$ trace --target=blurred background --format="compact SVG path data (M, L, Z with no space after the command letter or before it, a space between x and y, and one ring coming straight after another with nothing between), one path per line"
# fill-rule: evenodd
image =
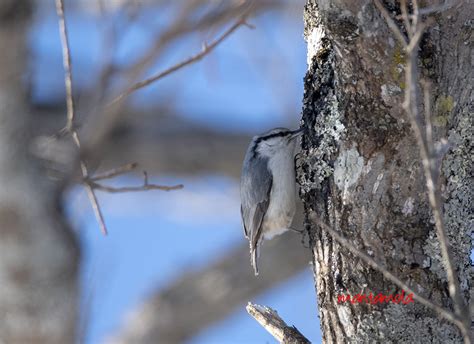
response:
M200 0L177 1L73 0L65 2L72 58L74 92L81 131L85 138L97 127L105 127L94 147L93 166L99 171L134 162L140 164L136 172L108 181L111 186L140 185L143 180L141 171L146 170L151 182L164 185L185 184L182 190L111 194L97 192L109 232L107 238L101 234L85 192L80 186L71 188L65 199L68 214L82 245L82 278L81 340L85 343L132 343L138 338L148 338L144 333L157 333L158 342L215 343L259 343L274 342L273 338L245 312L247 301L274 307L288 324L294 325L313 342L320 342L314 285L309 266L310 256L300 235L291 232L263 246L261 276L253 277L240 219L239 178L242 159L252 136L277 126L298 128L306 62L306 47L303 37L303 0L258 1L248 10L246 1ZM44 132L54 132L65 124L65 92L60 39L54 1L37 1L29 36L30 57L27 84L32 109L36 112ZM99 109L134 82L151 76L201 51L203 43L210 44L246 11L250 12L247 22L253 27L241 26L204 58L132 94L122 102L113 121L105 121Z

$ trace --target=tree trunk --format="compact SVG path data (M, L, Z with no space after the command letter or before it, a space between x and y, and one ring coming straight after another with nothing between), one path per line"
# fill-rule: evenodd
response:
M38 160L34 158L30 152L33 133L31 129L32 118L27 111L25 95L24 79L27 69L27 30L31 19L32 5L30 1L2 0L0 7L0 207L0 343L73 343L75 334L77 303L77 275L78 251L75 240L66 225L59 204L60 187L48 177Z
M303 141L298 176L306 212L315 211L321 219L404 281L408 281L422 295L444 307L452 309L435 229L426 194L426 188L418 149L407 118L402 109L404 82L404 52L371 0L308 0L305 9L305 35L308 46L308 69L305 81L303 124L308 130ZM469 223L472 212L473 191L470 184L473 178L471 159L473 152L472 100L474 75L471 64L473 3L459 2L457 6L433 17L435 22L422 38L420 50L420 67L423 77L431 81L435 141L445 137L454 145L443 160L441 179L444 205L444 217L464 297L468 302L473 275L469 257L472 246ZM313 255L313 266L319 306L319 314L324 341L328 343L359 342L420 342L449 343L462 341L460 334L455 326L438 318L434 312L415 302L406 305L393 303L367 304L338 303L338 294L396 294L400 292L394 285L334 241L316 226L307 221ZM399 13L399 7L390 0L386 5L393 16ZM428 5L428 1L422 1L421 6Z

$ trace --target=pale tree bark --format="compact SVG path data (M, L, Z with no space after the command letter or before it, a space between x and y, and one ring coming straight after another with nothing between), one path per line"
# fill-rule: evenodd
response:
M372 1L366 0L308 0L305 9L305 34L308 45L308 70L305 81L303 124L308 130L304 140L298 175L303 200L308 214L314 209L319 218L404 281L408 282L420 294L448 309L453 309L432 216L427 200L425 183L418 147L403 109L404 71L405 58L403 50ZM435 142L446 136L453 146L443 160L441 178L444 206L444 218L464 299L469 302L473 275L469 257L472 246L472 161L473 146L472 105L473 96L472 39L472 17L474 7L472 3L458 2L454 7L434 16L434 23L423 37L420 47L420 71L432 84L433 123ZM395 286L327 235L308 220L307 227L310 233L321 326L325 342L438 342L449 343L462 341L459 330L453 325L438 318L437 314L420 304L338 304L337 296L343 294L394 294L400 291ZM387 0L386 5L395 17L399 12L398 4Z
M8 1L0 3L0 48L2 52L0 59L0 291L0 343L74 343L77 306L77 278L78 250L74 237L65 223L60 206L60 186L49 177L40 162L30 154L31 139L35 134L31 129L32 119L27 110L24 84L27 70L27 31L31 17L32 5L30 1Z

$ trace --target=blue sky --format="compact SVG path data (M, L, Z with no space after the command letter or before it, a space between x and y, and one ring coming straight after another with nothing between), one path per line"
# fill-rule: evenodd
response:
M170 193L154 192L114 195L98 194L111 235L105 238L101 235L85 195L79 188L72 190L68 198L70 216L80 238L84 257L81 280L84 312L87 323L83 336L86 344L101 343L121 327L127 315L152 293L183 272L204 266L244 240L240 223L238 181L217 175L205 175L178 179L168 176L150 177L159 183L184 183L186 189ZM257 29L241 28L204 60L134 95L130 101L137 107L153 106L154 99L173 101L183 117L218 130L256 133L280 125L298 126L300 108L306 64L301 5L297 15L268 13L251 21ZM55 12L52 6L46 4L31 31L33 83L33 97L40 102L62 99L65 95L61 51ZM313 280L309 267L306 271L250 301L274 307L288 323L296 326L315 343L320 341ZM99 72L105 52L101 37L104 27L99 17L87 12L74 12L67 16L73 62L74 85L79 89L89 86ZM199 334L188 343L261 343L274 342L273 338L245 312L245 303L240 310ZM147 28L136 25L126 32L118 49L117 61L125 65L137 56L133 53L147 46L153 38ZM176 46L153 67L151 71L158 71L200 50L203 40L210 37L197 35ZM132 176L116 180L118 184L139 184L140 180ZM149 12L151 25L160 26L164 18ZM172 98L179 89L179 102Z

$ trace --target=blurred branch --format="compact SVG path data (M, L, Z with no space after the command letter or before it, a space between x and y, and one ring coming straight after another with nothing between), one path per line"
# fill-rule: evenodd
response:
M152 184L148 184L148 177L146 172L144 170L144 182L142 186L134 187L112 187L103 185L91 180L84 181L94 189L103 191L111 193L115 193L134 192L141 191L158 190L169 191L173 190L182 189L184 185L180 184L172 186L167 186Z
M404 34L401 31L398 26L395 22L391 17L390 14L383 4L378 0L374 0L374 3L383 16L387 24L391 30L395 35L402 45L404 47L406 47L408 43L406 38Z
M296 327L287 325L284 320L280 317L276 311L268 307L255 304L249 302L246 308L247 312L278 341L281 343L307 344L311 343L307 338L302 335Z
M214 50L214 48L224 41L228 37L238 28L242 25L246 25L246 19L242 17L218 38L210 44L204 43L202 51L186 59L163 71L158 74L144 80L136 83L129 88L111 101L108 105L112 105L126 97L132 93L153 83L170 74L191 64L199 61L205 56Z
M100 180L109 179L113 178L120 175L125 174L135 169L138 165L137 163L130 163L108 171L103 173L99 175L96 175L92 178L90 180L95 182Z
M75 123L75 113L72 82L72 74L70 50L69 45L66 21L64 11L64 5L63 0L56 0L56 9L57 13L62 46L64 71L65 71L66 100L67 108L67 124L63 131L70 134L79 151L81 150L81 143ZM133 187L115 188L102 185L95 182L90 177L88 168L84 159L80 159L79 162L81 170L84 186L86 190L96 217L102 232L105 236L108 233L103 214L95 193L95 189L116 193L123 192L157 190L163 190L167 191L181 189L183 185L170 186L172 187L150 184L148 184L148 180L145 172L145 178L144 185L140 187ZM107 174L107 178L111 178L112 175L116 176L125 172L125 167L120 170L116 170ZM132 164L128 166L129 169L134 165ZM103 180L104 175L100 176Z
M168 46L177 39L191 32L196 32L214 29L218 29L236 18L246 17L252 14L256 14L266 10L282 6L284 2L280 0L259 0L227 1L217 2L209 11L209 1L205 0L193 0L191 1L174 2L181 8L177 8L177 14L171 25L159 35L154 44L150 46L150 49L143 54L141 58L126 71L131 81L140 76L163 51ZM202 15L195 15L202 13Z
M133 172L136 166L128 170L131 161L147 171L150 175L161 174L193 176L208 173L220 174L234 178L239 178L244 153L252 137L250 134L218 131L198 125L191 120L187 120L173 109L158 107L139 109L131 107L120 108L122 119L104 139L100 146L88 150L82 149L82 158L89 162L89 166L95 166L100 161L100 169L89 178L94 181L111 178L107 177L108 173L121 175L120 169L124 168L124 173ZM34 125L42 135L59 130L61 124L58 118L62 118L64 112L60 104L51 104L46 108L30 108L30 112L37 114L33 117ZM68 160L59 162L68 166L74 163ZM64 140L56 143L64 146ZM77 181L83 178L78 176Z
M243 306L252 298L273 286L288 279L308 266L310 258L310 252L302 247L300 236L288 233L264 244L263 250L260 276L255 277L249 263L248 245L244 244L233 250L220 260L201 270L186 273L173 282L164 289L158 291L126 320L122 332L112 339L109 343L151 343L155 342L170 343L181 343L216 321L223 318L239 307Z
M72 131L74 123L75 118L74 105L74 100L72 90L72 81L71 60L70 51L66 21L64 13L64 5L63 0L56 0L56 8L58 19L60 35L61 39L63 60L63 64L65 76L66 97L67 111L67 123L65 127L65 131Z
M70 52L68 38L66 22L64 12L64 5L63 0L56 0L56 7L62 44L63 62L65 74L65 78L67 111L67 124L64 130L72 135L73 140L80 151L81 144L77 130L74 121L75 118L73 93L72 88L72 73ZM93 188L89 184L85 184L85 187L97 220L104 235L107 235L107 228L105 224L104 217ZM82 175L85 181L89 178L89 172L86 164L81 158L80 163Z
M103 166L113 166L133 159L146 169L150 173L156 173L176 175L195 175L207 173L222 174L235 178L239 178L244 151L251 139L251 135L215 131L195 125L190 121L182 120L177 116L173 121L173 126L165 118L160 118L154 123L152 128L142 130L142 125L148 125L145 123L128 123L123 127L128 132L110 136L104 141L99 150L85 152L86 156L99 156L104 158ZM122 125L117 129L120 133Z
M101 145L102 141L114 126L120 118L120 108L127 95L152 83L200 59L210 52L217 45L241 25L245 24L244 18L260 13L266 10L277 8L283 6L284 2L280 0L264 0L224 1L213 3L211 7L208 1L198 0L175 2L176 7L176 15L169 26L159 33L154 43L149 45L149 49L132 65L121 70L114 68L112 70L120 72L126 86L126 91L114 98L104 107L96 111L94 125L90 127L90 135L87 144L92 149ZM187 59L156 75L143 81L137 82L152 65L157 62L157 57L165 55L166 49L179 39L184 38L187 34L202 31L219 30L225 25L237 19L236 24L226 31L219 39L196 55ZM108 77L113 76L109 72Z

